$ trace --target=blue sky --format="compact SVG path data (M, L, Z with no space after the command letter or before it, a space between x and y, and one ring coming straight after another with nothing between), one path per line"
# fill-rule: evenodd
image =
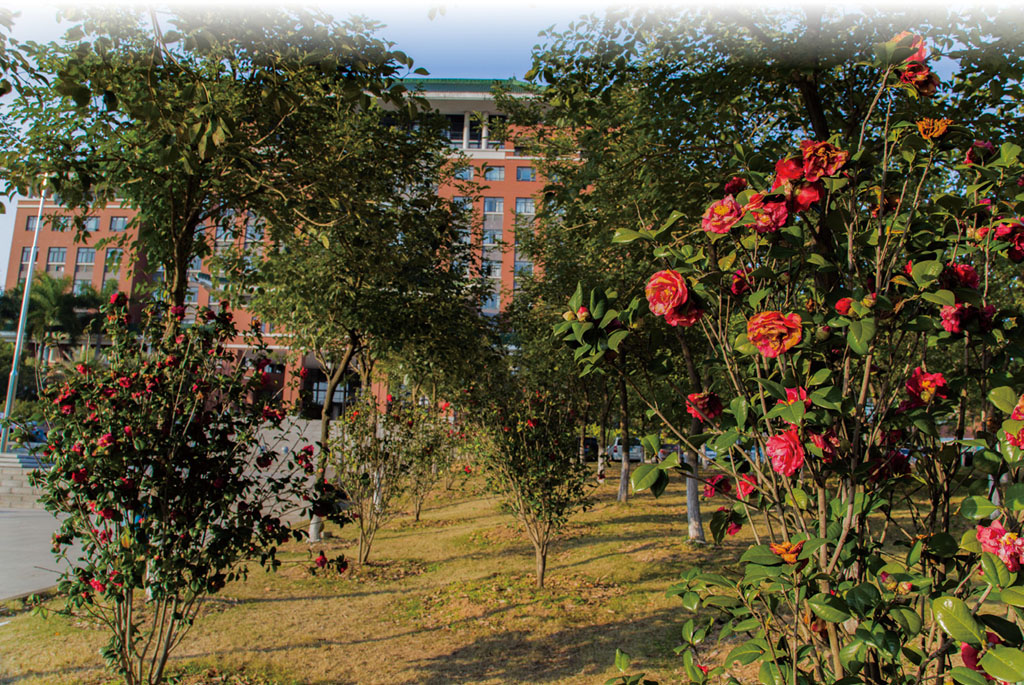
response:
M531 65L531 49L538 41L538 32L553 25L564 28L581 14L602 11L603 4L573 0L502 2L422 2L383 0L382 2L312 3L337 18L359 14L387 25L379 34L397 45L436 78L493 78L522 77ZM15 20L13 36L22 40L48 41L58 39L63 31L56 21L58 7L54 4L31 4L18 0L11 6L21 13ZM7 213L0 216L0 285L5 279L14 219L15 198L0 198L7 207ZM233 10L253 3L221 3L217 3ZM432 20L428 16L432 7L445 10L435 12Z

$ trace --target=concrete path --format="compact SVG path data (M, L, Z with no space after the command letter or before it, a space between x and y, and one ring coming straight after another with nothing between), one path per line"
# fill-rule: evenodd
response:
M57 584L58 566L51 550L51 540L59 522L49 513L42 510L18 509L0 509L0 600L22 595L46 589Z

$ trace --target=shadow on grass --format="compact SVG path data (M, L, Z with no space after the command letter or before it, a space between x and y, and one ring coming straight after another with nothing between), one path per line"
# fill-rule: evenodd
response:
M567 628L543 636L527 630L504 631L481 637L448 653L411 662L418 675L406 682L421 685L446 685L450 683L473 683L490 679L505 683L539 683L556 681L571 676L590 673L596 677L612 663L617 647L629 652L636 658L649 657L660 659L670 657L680 619L680 610L665 609L641 619Z

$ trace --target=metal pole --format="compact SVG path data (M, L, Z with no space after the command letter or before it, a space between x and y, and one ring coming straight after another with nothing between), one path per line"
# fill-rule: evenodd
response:
M39 206L30 255L29 266L25 284L15 347L6 398L3 427L0 433L0 452L7 452L10 429L10 417L14 402L18 378L18 368L23 348L25 331L27 327L27 316L29 305L31 284L36 260L37 245L38 237L42 223L42 218L45 199L45 189L41 188Z

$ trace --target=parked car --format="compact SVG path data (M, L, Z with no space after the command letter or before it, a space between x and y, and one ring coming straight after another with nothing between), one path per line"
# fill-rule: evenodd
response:
M630 441L628 461L642 462L644 455L644 449L639 439L633 438ZM616 461L621 461L622 455L622 437L617 437L612 444L607 449L607 456L609 460Z
M597 439L593 437L585 437L583 440L583 452L585 461L598 461L598 453L599 447Z
M667 443L663 443L660 448L657 457L657 461L660 462L667 458L671 454L675 454L679 456L680 461L682 461L682 455L680 447L678 444Z

